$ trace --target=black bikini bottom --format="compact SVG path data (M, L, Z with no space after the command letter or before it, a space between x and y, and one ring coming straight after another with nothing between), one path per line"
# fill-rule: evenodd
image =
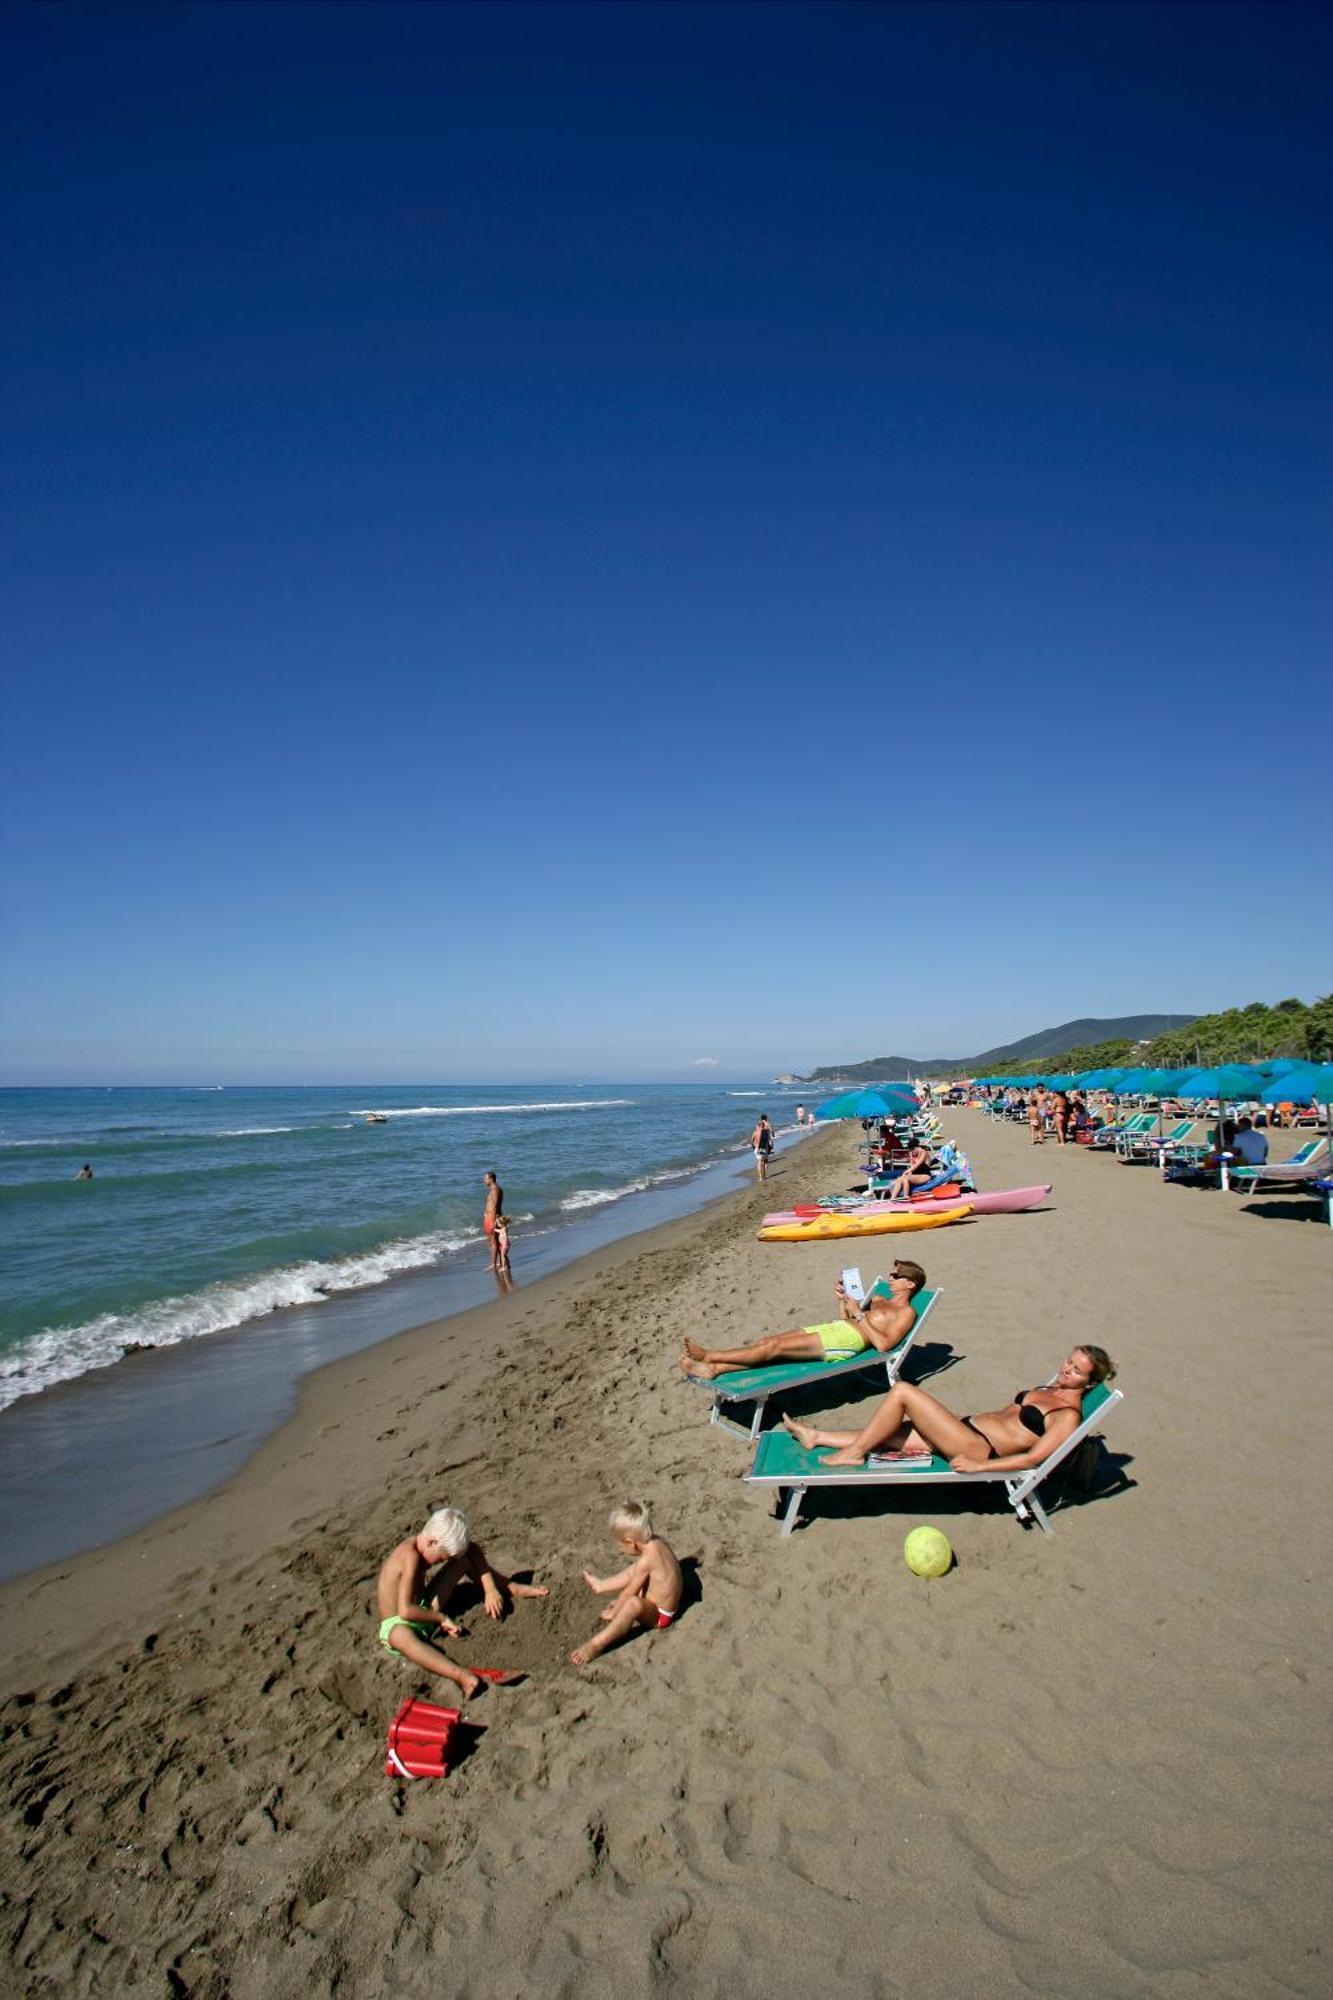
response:
M959 1420L976 1435L985 1447L989 1459L996 1459L999 1455L997 1450L986 1435L979 1428L969 1416L964 1416Z

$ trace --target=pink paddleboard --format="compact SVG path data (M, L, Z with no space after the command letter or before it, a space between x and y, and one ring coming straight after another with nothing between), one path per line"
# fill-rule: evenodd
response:
M941 1196L915 1200L877 1201L845 1206L829 1212L861 1216L879 1213L938 1213L965 1202L975 1214L1021 1212L1038 1206L1051 1193L1051 1185L976 1193L941 1190ZM791 1211L765 1216L765 1226L802 1220L823 1211L802 1207Z

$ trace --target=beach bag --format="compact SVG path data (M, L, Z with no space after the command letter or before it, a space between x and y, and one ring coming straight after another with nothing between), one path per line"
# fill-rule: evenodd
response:
M1073 1493L1092 1495L1102 1490L1111 1480L1113 1468L1102 1437L1098 1434L1090 1434L1082 1440L1057 1469L1057 1476L1064 1489Z
M410 1780L447 1776L452 1739L461 1719L459 1711L409 1697L401 1705L389 1728L385 1769L386 1775Z

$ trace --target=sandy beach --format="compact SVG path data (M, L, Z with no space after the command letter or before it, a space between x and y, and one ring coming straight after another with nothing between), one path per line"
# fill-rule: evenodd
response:
M499 1303L407 1334L310 1377L297 1414L226 1488L113 1547L25 1578L3 1591L5 1990L18 1994L468 1996L693 1994L1235 1996L1329 1992L1329 1230L1288 1203L1164 1188L1155 1175L959 1112L945 1115L987 1187L1053 1181L1048 1208L925 1233L912 1248L943 1293L908 1371L959 1410L986 1410L1047 1375L1080 1339L1111 1350L1126 1400L1106 1429L1106 1490L1060 1508L1052 1538L1021 1530L1001 1500L812 1494L800 1532L781 1539L768 1499L740 1484L746 1445L706 1423L707 1396L682 1382L676 1359L684 1333L731 1341L827 1317L842 1264L882 1269L892 1245L759 1245L763 1211L852 1182L856 1131L836 1127L779 1161L768 1183L602 1252ZM448 1780L405 1787L383 1776L384 1728L404 1694L432 1690L376 1647L371 1598L378 1561L443 1499L459 1502L500 1566L534 1570L553 1594L494 1627L474 1610L454 1656L530 1674L475 1703L470 1754ZM674 1630L634 1641L583 1675L566 1660L598 1615L579 1571L611 1568L607 1506L642 1494L685 1563L690 1597ZM915 1579L900 1556L905 1532L925 1520L947 1528L959 1562L944 1580ZM864 1412L869 1397L842 1381L802 1408Z

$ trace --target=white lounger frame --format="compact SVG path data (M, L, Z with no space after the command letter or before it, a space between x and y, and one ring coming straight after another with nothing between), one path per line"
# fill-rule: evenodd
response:
M772 1367L773 1385L757 1395L753 1388L743 1391L728 1388L725 1376L700 1385L714 1392L708 1421L753 1443L761 1434L766 1406L771 1397L786 1390L805 1388L834 1377L883 1367L886 1375L886 1390L895 1384L903 1363L944 1288L935 1287L904 1340L887 1352L870 1349L841 1361L821 1363L819 1377L804 1377L794 1381L778 1366ZM737 1421L723 1411L722 1404L754 1402L754 1411L748 1426ZM867 1297L883 1279L877 1278L868 1290ZM800 1363L801 1368L810 1367L810 1363Z
M798 1484L777 1476L755 1478L753 1465L742 1477L748 1482L758 1484L791 1489L782 1518L782 1535L790 1535L795 1527L806 1491L813 1486L910 1486L937 1484L952 1486L1003 1482L1009 1502L1023 1526L1038 1525L1047 1535L1054 1532L1048 1516L1037 1496L1037 1488L1094 1428L1104 1422L1123 1399L1123 1391L1112 1390L1095 1411L1078 1426L1065 1443L1038 1466L1018 1473L931 1471L900 1471L894 1468L865 1466L834 1469L803 1476Z

